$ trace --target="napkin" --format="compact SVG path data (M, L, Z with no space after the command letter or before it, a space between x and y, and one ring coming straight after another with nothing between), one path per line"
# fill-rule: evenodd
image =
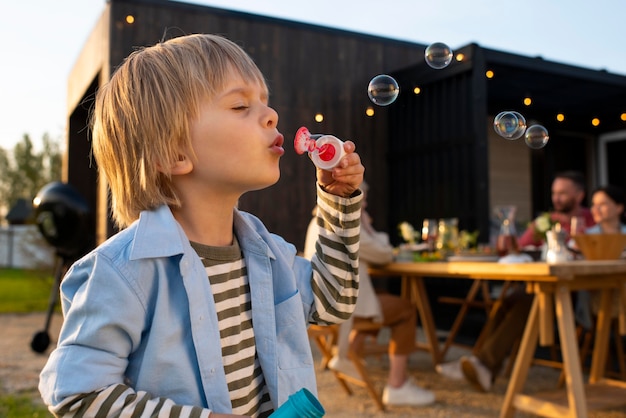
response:
M533 262L533 260L531 256L527 254L523 253L520 253L516 254L509 254L505 256L500 258L498 261L498 263L512 264L517 263L524 263Z

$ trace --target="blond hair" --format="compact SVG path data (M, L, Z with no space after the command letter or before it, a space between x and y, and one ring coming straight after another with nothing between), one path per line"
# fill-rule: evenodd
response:
M266 88L265 80L259 69L240 46L218 35L196 34L172 39L131 53L114 73L109 82L98 91L92 116L93 134L92 150L99 169L110 188L113 219L119 228L124 228L138 218L141 211L155 208L163 204L179 208L181 203L174 190L168 170L184 151L193 156L188 123L197 116L201 102L218 94L234 71L246 80L258 83Z

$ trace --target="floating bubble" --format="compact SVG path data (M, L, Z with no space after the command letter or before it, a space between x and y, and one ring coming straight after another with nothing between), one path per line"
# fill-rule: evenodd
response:
M494 129L497 134L508 140L515 140L521 137L524 133L526 129L526 120L519 112L513 111L502 111L494 119Z
M449 65L453 58L453 52L451 48L444 43L437 42L428 46L425 51L425 60L427 64L431 67L435 69L443 69Z
M398 96L400 90L397 82L393 77L383 74L375 77L371 80L368 86L368 96L373 103L380 106L387 106L394 102Z
M525 141L528 147L535 149L540 149L544 147L548 143L549 139L549 135L547 129L541 125L532 125L526 130L525 137Z

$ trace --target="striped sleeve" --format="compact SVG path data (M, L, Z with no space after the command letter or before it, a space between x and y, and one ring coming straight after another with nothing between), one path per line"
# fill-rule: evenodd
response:
M358 293L358 258L360 227L360 219L362 194L349 198L343 198L326 193L318 185L317 211L316 218L319 234L315 249L315 253L311 259L313 270L312 285L314 297L315 308L312 318L312 323L325 324L331 324L343 322L350 317L354 309Z
M178 405L166 398L155 398L144 391L135 392L128 386L121 384L116 384L97 391L69 397L59 404L53 407L49 407L50 412L56 417L71 418L127 417L138 418L158 417L179 418L208 418L211 413L210 410L194 406L186 406Z

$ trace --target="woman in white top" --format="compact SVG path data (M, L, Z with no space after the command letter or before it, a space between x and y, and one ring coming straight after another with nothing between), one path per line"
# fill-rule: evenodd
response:
M363 181L361 188L363 195L361 217L361 229L359 255L359 293L352 318L340 325L337 355L329 363L330 368L358 377L356 370L348 357L348 351L360 352L367 336L373 334L366 332L356 332L351 334L353 323L359 321L369 321L390 327L391 333L388 352L390 367L386 386L383 391L383 403L389 405L412 405L416 406L432 404L435 400L434 393L415 385L407 375L408 356L415 348L416 330L417 324L416 307L404 298L390 294L376 294L368 272L368 264L383 265L393 261L393 248L390 244L388 234L377 231L373 228L371 219L366 210L368 185ZM308 227L304 253L305 259L314 254L318 227L314 211L314 217Z

